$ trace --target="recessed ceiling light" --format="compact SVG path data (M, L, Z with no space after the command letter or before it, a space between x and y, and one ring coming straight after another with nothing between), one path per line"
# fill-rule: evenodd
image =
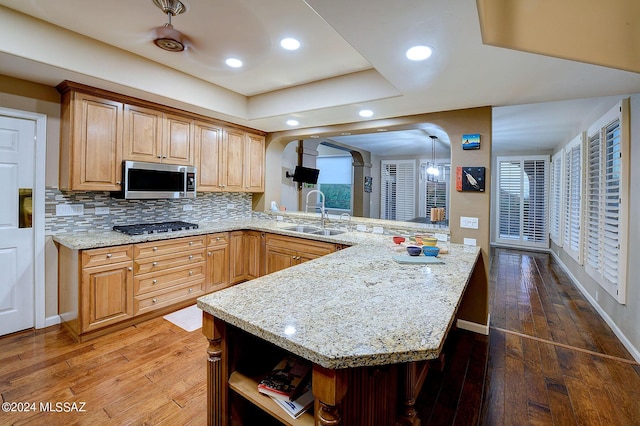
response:
M349 132L342 132L341 135L343 136L347 136L352 134Z
M296 126L300 123L296 120L294 119L290 119L286 121L286 124L290 126Z
M281 47L287 50L296 50L300 47L300 43L297 39L291 38L283 38L280 43Z
M376 130L378 131L376 132L386 132L387 130L388 129L380 128Z
M319 135L311 135L310 137L314 139L319 138Z
M235 58L227 58L225 62L227 65L233 68L239 68L243 66L243 62L239 59Z
M359 114L360 116L365 118L372 117L374 113L373 112L373 111L366 109L359 111Z
M430 57L432 53L432 49L430 47L422 45L417 45L419 46L414 46L410 48L406 51L406 57L411 60L416 61L420 61L425 60Z

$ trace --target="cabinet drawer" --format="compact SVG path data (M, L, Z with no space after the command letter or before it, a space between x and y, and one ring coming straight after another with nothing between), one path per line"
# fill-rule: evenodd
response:
M144 243L134 244L134 256L136 260L173 253L180 253L182 252L205 248L204 242L206 238L203 236L198 236L194 237L189 237Z
M83 250L82 253L82 268L88 268L132 260L132 245L127 245L125 246L116 246L97 249Z
M163 256L156 256L140 260L136 259L134 262L134 274L138 275L167 269L180 266L193 264L207 260L206 259L204 250L198 250L196 251L190 251L178 254L167 254Z
M195 298L205 294L204 289L204 278L197 281L187 283L167 289L134 297L134 315L137 315L164 307L186 300Z
M267 234L266 245L268 247L278 248L290 250L298 252L300 254L306 253L321 256L335 252L335 244L294 237L282 236L274 234Z
M163 271L134 276L134 295L137 295L170 287L182 284L186 282L204 279L206 270L206 262L200 262L196 264L189 265L168 269Z
M228 244L229 242L229 238L228 233L224 232L226 233L221 233L211 234L207 236L207 246L224 245Z

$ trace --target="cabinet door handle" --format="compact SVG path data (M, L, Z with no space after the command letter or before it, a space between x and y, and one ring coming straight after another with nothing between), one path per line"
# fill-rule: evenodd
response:
M119 185L121 184L121 181L116 181L116 184Z
M130 271L131 271L134 269L131 267L126 268Z
M190 241L189 244L191 246L195 243L192 241Z
M216 241L220 241L221 239L221 237L217 237L216 240Z
M157 301L156 297L155 299L154 297L152 300L152 303L156 303Z
M193 259L193 255L189 255L189 260L192 260Z
M208 256L212 256L212 252L208 252Z
M163 157L160 155L159 155L156 157L160 159Z
M156 261L152 262L152 266L157 266L158 264L158 262L154 262Z
M157 282L157 279L153 279L152 282L154 284L158 283Z
M295 261L296 257L297 256L292 256L292 260L293 258Z
M167 158L167 156L165 155L163 155L162 158Z
M190 276L193 275L193 271L189 271L189 274Z
M153 247L153 251L157 251L158 249L158 247Z
M193 291L190 287L188 291L189 293L193 293L191 292Z
M106 256L107 259L111 258L112 256L111 252L110 254L109 252Z

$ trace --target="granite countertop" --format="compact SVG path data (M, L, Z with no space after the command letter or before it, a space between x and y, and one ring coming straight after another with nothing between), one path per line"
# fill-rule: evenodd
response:
M198 298L198 306L208 313L297 355L327 368L342 368L381 365L438 358L472 271L480 251L479 247L448 244L449 254L441 255L446 264L422 265L400 265L391 258L397 254L390 247L391 237L353 232L360 235L360 242L353 247Z
M439 255L445 264L421 265L400 265L391 258L395 255L406 254L394 251L391 236L353 231L334 236L313 235L281 229L295 224L256 218L250 219L200 223L199 229L167 233L136 236L127 236L114 231L60 234L53 236L54 241L72 249L87 249L244 229L261 231L350 245L351 247L199 298L197 303L199 308L235 326L326 368L340 368L381 365L438 358L480 251L479 247L442 243L437 245L449 248L449 254Z

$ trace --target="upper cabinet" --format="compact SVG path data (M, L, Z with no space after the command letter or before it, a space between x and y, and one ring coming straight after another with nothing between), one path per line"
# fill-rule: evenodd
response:
M193 133L195 120L180 115L164 113L160 110L132 105L124 105L124 120L125 138L123 158L129 160L153 162L163 162L171 164L193 165L194 155Z
M65 91L62 96L61 125L60 166L59 185L61 190L86 190L105 191L118 190L120 186L122 161L122 153L123 103L109 100L87 94L71 91Z
M143 161L196 166L198 179L197 191L264 192L265 136L234 127L228 127L209 118L134 98L66 81L56 87L62 95L62 113L60 159L60 188L64 190L117 191L120 187L123 160Z
M198 178L198 191L254 192L264 192L265 136L250 133L231 127L224 127L206 122L196 122L196 143Z

